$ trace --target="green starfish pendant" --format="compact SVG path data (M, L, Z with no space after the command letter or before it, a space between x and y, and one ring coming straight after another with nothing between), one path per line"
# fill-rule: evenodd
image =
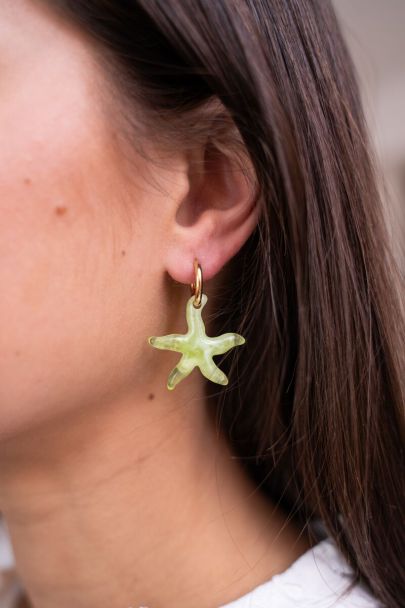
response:
M188 330L186 334L171 334L163 336L153 336L148 338L148 342L155 348L174 351L183 353L180 361L168 376L167 388L172 391L178 383L191 373L194 367L198 366L204 376L213 382L223 385L228 384L228 378L213 361L212 357L226 352L232 348L245 343L245 338L236 333L225 333L216 337L206 336L204 323L201 316L202 310L208 299L207 294L202 294L199 308L194 307L194 295L189 298L186 307L186 315Z

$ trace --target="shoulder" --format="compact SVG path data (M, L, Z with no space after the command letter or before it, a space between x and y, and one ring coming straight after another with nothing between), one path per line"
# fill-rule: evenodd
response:
M382 606L361 583L352 584L354 580L353 572L336 546L333 540L328 537L320 542L305 553L286 570L267 581L240 598L219 608L268 608L273 605L279 608L291 608L299 606L303 608L382 608Z

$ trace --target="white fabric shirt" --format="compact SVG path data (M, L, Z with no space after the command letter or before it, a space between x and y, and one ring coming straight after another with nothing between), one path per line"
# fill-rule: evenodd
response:
M273 576L270 580L261 584L243 596L218 608L374 608L382 608L382 604L376 600L362 584L357 583L349 593L344 594L353 578L353 571L345 560L332 539L328 537L321 541L298 558L291 566L281 573Z
M16 608L18 600L22 593L22 587L15 570L15 559L5 520L0 516L0 608Z
M357 584L347 595L343 595L350 583L353 574L351 569L331 539L326 538L307 551L286 570L258 586L238 599L219 607L220 608L382 608L382 604L372 597L361 584ZM22 592L22 587L15 570L15 560L6 524L0 515L0 608L15 608L19 597Z

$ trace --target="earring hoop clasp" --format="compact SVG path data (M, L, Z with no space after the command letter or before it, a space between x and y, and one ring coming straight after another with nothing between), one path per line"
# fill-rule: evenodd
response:
M196 308L200 308L203 288L203 284L202 271L200 264L199 265L198 261L196 257L194 260L194 267L195 281L190 284L191 289L191 293L195 295L193 305Z

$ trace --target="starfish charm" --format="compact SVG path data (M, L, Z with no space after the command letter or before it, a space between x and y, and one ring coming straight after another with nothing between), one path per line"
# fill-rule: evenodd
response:
M198 366L204 376L213 382L223 385L228 384L228 378L213 361L212 357L226 352L235 346L244 344L246 339L236 333L226 333L216 337L206 336L204 323L201 316L202 310L208 299L207 295L202 293L200 308L195 308L193 304L194 295L189 298L186 307L186 315L188 330L186 334L171 334L163 336L153 336L148 338L148 342L155 348L169 350L183 353L180 360L174 369L170 372L167 382L167 388L172 391L178 383L191 373L194 367Z

